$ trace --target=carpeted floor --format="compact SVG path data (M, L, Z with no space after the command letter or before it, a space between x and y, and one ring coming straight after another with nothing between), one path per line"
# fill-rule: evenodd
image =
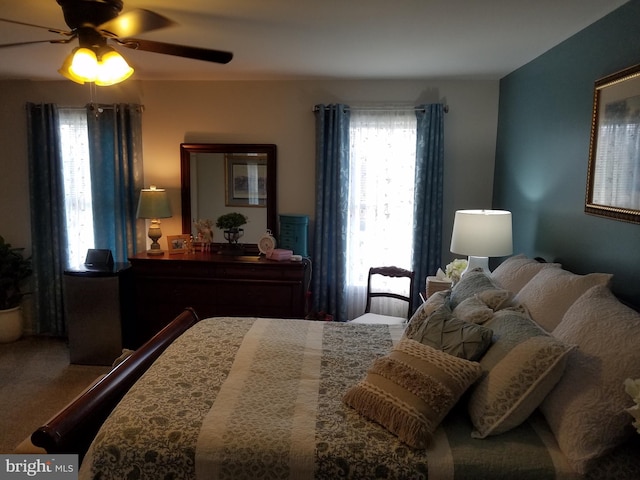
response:
M69 402L98 376L108 371L109 367L98 366L70 365L68 348L64 339L45 337L29 336L12 343L0 343L0 453L11 453L15 447L38 427Z

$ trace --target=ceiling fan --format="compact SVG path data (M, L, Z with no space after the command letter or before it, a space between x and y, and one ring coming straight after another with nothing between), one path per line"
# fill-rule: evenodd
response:
M66 44L78 39L79 46L68 56L59 71L62 75L78 83L94 82L98 85L111 85L123 81L132 74L133 70L120 55L107 42L127 48L223 64L227 63L234 57L231 52L179 45L134 38L132 36L174 25L173 21L157 13L143 9L134 9L121 14L124 5L122 0L56 0L61 7L69 31L2 18L0 21L44 29L63 37L58 39L27 41L0 45L0 48L12 47L40 43L55 43Z

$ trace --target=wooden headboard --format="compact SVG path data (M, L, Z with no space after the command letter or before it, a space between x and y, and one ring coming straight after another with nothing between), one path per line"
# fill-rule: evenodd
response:
M169 324L137 350L32 434L31 439L33 444L44 449L49 453L78 453L81 462L89 446L99 429L113 409L131 387L170 344L189 328L199 321L197 314L192 308L187 308Z

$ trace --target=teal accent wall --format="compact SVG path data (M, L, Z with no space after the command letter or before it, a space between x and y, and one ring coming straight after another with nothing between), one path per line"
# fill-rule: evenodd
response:
M493 207L507 209L513 212L514 252L562 263L564 267L576 273L609 272L614 274L613 290L622 297L640 305L640 225L585 214L584 210L594 83L598 79L633 65L640 64L640 0L632 0L621 7L501 80L494 186Z

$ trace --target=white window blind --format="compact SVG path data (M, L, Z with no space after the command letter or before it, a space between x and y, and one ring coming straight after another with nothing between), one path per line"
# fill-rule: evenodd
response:
M370 267L390 265L411 269L413 234L413 212L416 142L416 118L413 109L387 110L364 110L352 109L350 121L350 172L347 262L348 318L352 319L362 314L364 309L368 271ZM398 306L389 305L382 311L404 315L406 311L406 304Z
M597 142L598 146L598 152L595 164L595 171L592 200L595 204L616 206L620 208L639 209L640 205L640 123L617 123L613 121L599 127Z
M94 248L94 243L90 169L86 110L81 108L59 108L59 114L61 153L63 162L64 198L68 243L67 247L68 251L69 266L80 265L84 262L88 248Z

